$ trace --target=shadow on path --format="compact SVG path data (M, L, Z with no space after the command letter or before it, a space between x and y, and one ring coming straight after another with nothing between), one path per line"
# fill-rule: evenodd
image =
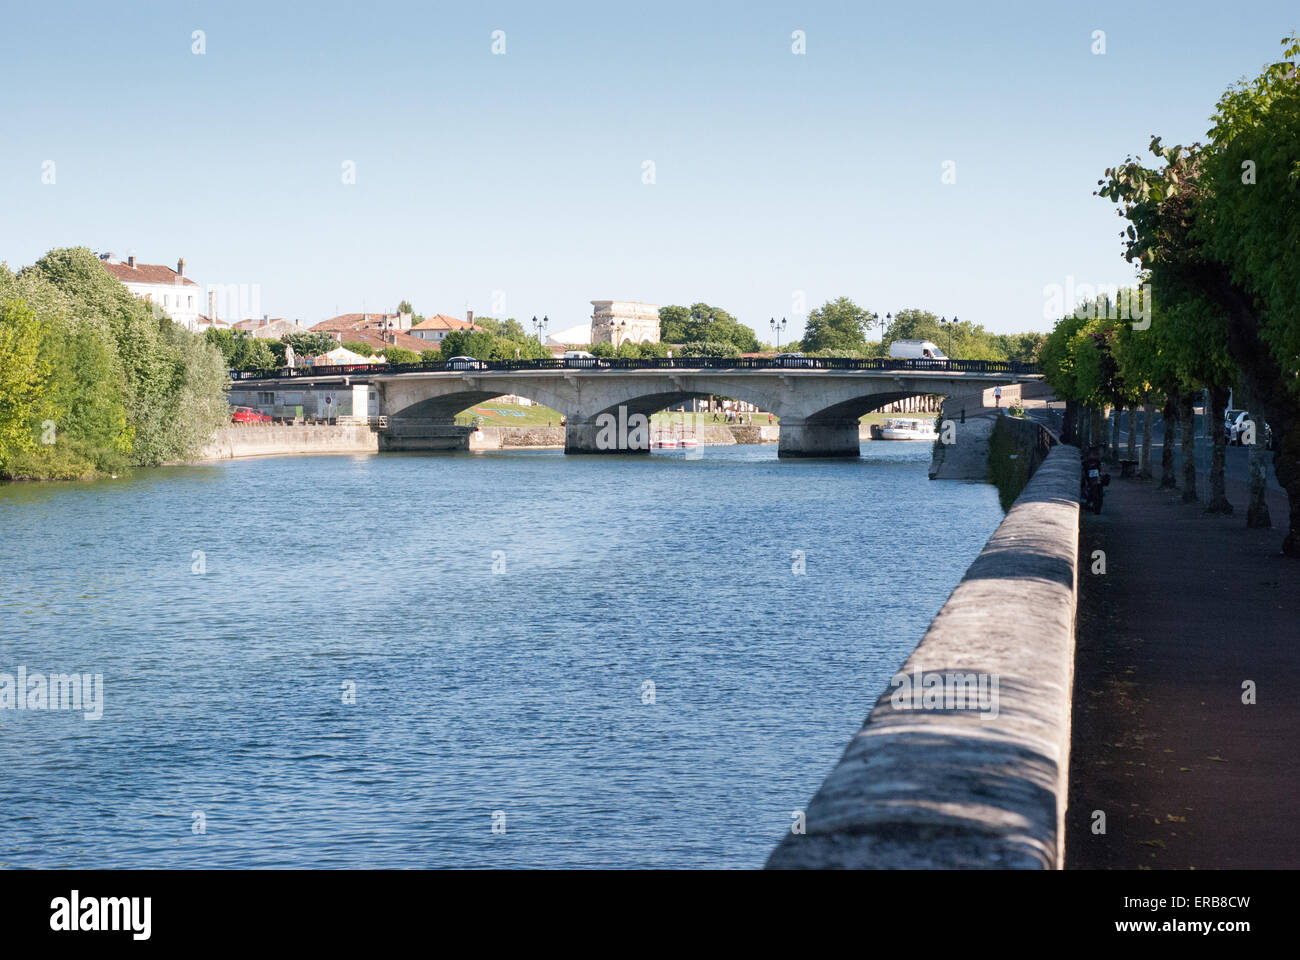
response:
M1070 803L1066 818L1066 865L1070 868L1294 868L1300 866L1300 831L1294 822L1300 788L1300 592L1300 564L1279 554L1284 514L1275 513L1273 530L1246 530L1244 487L1228 483L1237 513L1231 517L1207 516L1199 504L1182 505L1179 491L1160 491L1155 483L1116 479L1108 490L1102 515L1080 513L1080 588L1070 774ZM1258 703L1243 705L1243 682L1254 681ZM1091 574L1096 549L1105 552L1106 574ZM1093 833L1094 811L1105 812L1106 834Z

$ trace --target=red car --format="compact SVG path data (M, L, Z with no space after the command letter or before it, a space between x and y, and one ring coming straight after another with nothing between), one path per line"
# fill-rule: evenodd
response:
M256 409L244 406L235 406L232 412L232 423L271 423L272 417L263 413Z

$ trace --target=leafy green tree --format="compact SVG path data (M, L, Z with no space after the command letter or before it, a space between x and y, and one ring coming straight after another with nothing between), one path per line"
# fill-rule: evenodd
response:
M845 296L828 302L812 311L809 315L802 341L806 353L827 350L855 350L865 348L867 341L867 332L872 315Z
M1300 275L1293 256L1279 253L1295 248L1294 224L1300 220L1294 159L1300 152L1300 94L1294 60L1269 66L1258 76L1229 90L1220 100L1209 132L1210 144L1165 147L1157 136L1151 140L1152 167L1131 156L1107 171L1097 193L1119 204L1119 214L1126 219L1125 256L1150 270L1158 301L1193 325L1223 316L1228 350L1238 369L1239 383L1261 408L1277 439L1273 462L1278 480L1287 492L1291 516L1282 552L1300 559L1300 389L1294 376L1300 354L1300 323L1293 305ZM1286 58L1300 55L1300 42L1293 36L1283 41ZM1217 350L1218 336L1203 338L1208 352ZM1263 520L1258 511L1247 510L1247 524ZM1223 388L1211 383L1217 408Z
M45 331L39 319L23 300L7 300L0 303L0 475L8 475L12 461L20 453L32 450L37 442L31 430L33 416L43 416L50 408L48 391L51 374L48 361L40 361L41 344L45 338Z
M35 369L43 372L45 388L38 402L24 402L29 434L41 439L10 457L3 469L9 475L52 478L73 478L122 469L127 464L153 464L190 457L229 416L224 393L229 369L221 348L238 349L233 335L215 345L174 325L161 309L131 296L86 248L56 249L16 275L0 265L0 303L20 298L35 317L41 332Z
M714 341L696 341L682 344L680 356L685 357L719 357L738 358L742 351L733 344Z
M900 339L928 340L936 344L951 358L970 360L998 360L1021 359L1032 362L1036 350L1043 338L1042 334L993 335L987 332L983 326L966 321L941 323L941 318L931 312L915 308L905 308L894 315L885 335L887 344ZM1011 356L1013 348L1020 352L1021 356Z
M349 341L341 344L342 347L359 355L368 357L374 356L376 352L374 347L368 342L364 341ZM325 353L334 348L333 345L326 350L320 352Z
M455 356L468 356L483 360L490 359L495 345L495 336L491 333L479 331L453 330L446 335L440 345L442 357L447 358Z
M690 307L668 306L660 308L660 340L665 343L709 342L730 343L741 352L756 352L760 344L754 331L726 311L705 303L695 303Z
M393 345L389 345L384 348L383 355L388 363L393 364L412 364L420 362L420 355L413 350Z
M304 331L286 335L280 338L282 343L292 347L297 357L316 356L326 353L336 348L338 344L331 335L318 331Z

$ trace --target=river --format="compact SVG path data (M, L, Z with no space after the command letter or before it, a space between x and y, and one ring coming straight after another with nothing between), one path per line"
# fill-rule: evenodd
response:
M858 461L777 461L775 445L704 448L698 460L667 452L641 457L576 457L549 450L476 454L285 457L157 469L96 483L0 485L0 674L102 674L101 719L68 710L0 710L0 867L758 867L823 780L878 696L1002 517L992 486L928 482L929 444L870 442Z

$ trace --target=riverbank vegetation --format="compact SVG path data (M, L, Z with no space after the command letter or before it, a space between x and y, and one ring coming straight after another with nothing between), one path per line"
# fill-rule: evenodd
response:
M1274 473L1288 496L1290 518L1282 552L1300 559L1300 269L1296 248L1300 215L1300 37L1285 38L1283 60L1226 90L1214 111L1205 143L1165 146L1159 136L1149 142L1150 161L1137 154L1106 170L1097 194L1114 202L1126 226L1122 234L1125 258L1140 269L1133 289L1087 301L1058 322L1042 351L1043 371L1067 405L1066 436L1117 452L1118 416L1108 441L1103 428L1104 410L1144 410L1143 449L1150 454L1150 426L1156 406L1163 410L1166 433L1161 486L1175 487L1172 429L1182 426L1184 500L1196 500L1192 416L1194 395L1204 390L1214 443L1207 510L1218 513L1234 512L1223 487L1224 439L1221 424L1231 390L1255 418L1247 526L1271 526L1265 499L1265 456L1262 420L1272 428ZM1150 476L1149 456L1144 458L1144 476Z
M193 455L229 415L223 392L228 373L221 353L198 336L176 326L160 309L134 297L106 271L93 252L82 247L53 250L17 273L0 263L0 479L72 479L116 472L133 465L153 465Z
M946 319L922 309L906 308L882 318L844 296L810 310L802 339L782 341L780 352L801 352L809 356L868 358L884 356L890 342L900 339L918 339L935 341L950 357L961 359L1034 362L1046 335L1042 333L993 334L973 322ZM760 343L754 331L742 324L723 309L697 302L690 307L667 306L660 309L660 344L642 344L636 356L664 356L663 350L675 346L675 356L738 356L742 353L772 353L777 351L770 343ZM651 346L660 352L645 352Z

